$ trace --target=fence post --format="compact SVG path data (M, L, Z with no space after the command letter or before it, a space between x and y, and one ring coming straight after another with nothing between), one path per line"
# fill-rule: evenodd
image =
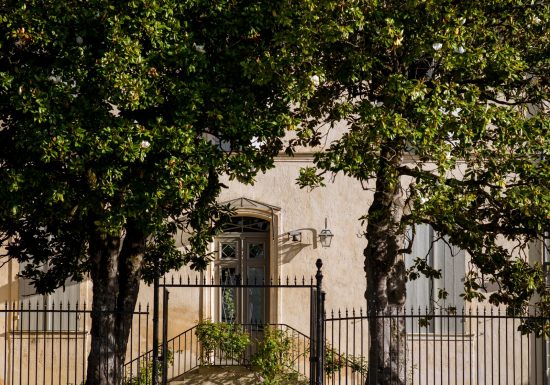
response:
M315 286L311 286L310 291L310 332L309 365L310 363L309 372L309 385L315 385L316 378L316 338L316 316L317 312L316 305L316 298L317 298Z
M322 324L320 335L321 342L320 363L321 381L321 385L325 384L325 366L326 344L326 321L325 306L325 302L326 292L322 290L321 295L321 309L320 313L321 321L321 326Z
M323 341L324 337L323 328L324 296L322 290L322 283L323 275L321 269L323 264L321 259L317 259L316 264L317 269L316 278L316 309L315 320L316 324L315 331L315 370L316 378L315 385L323 385L324 380L323 361L324 345Z
M159 318L159 281L158 272L156 272L154 278L153 313L153 336L152 359L152 368L151 372L152 378L152 385L158 385L158 354L159 330L158 326Z
M168 319L168 305L169 293L167 289L163 287L163 318L162 341L162 385L167 385L167 376L168 354L167 341Z

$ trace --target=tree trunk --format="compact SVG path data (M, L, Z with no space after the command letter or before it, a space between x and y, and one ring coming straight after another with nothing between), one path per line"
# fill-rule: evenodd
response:
M124 236L118 237L99 235L92 237L90 244L90 250L94 266L90 269L93 286L93 291L91 337L91 348L88 358L86 385L121 385L124 376L123 369L130 330L134 311L139 289L140 277L140 267L145 246L146 238L143 233L129 225Z
M406 354L405 323L403 317L398 316L404 311L406 277L404 263L400 255L404 238L400 223L403 212L403 202L401 185L396 167L401 163L401 157L399 153L387 151L381 154L380 167L378 172L374 200L370 208L366 236L368 244L364 252L367 283L366 294L370 344L369 351L367 385L405 385L406 370L405 366Z

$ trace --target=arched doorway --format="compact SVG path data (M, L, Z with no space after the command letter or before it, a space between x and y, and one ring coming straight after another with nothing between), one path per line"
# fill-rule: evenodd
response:
M215 272L217 280L227 284L233 284L243 282L250 284L258 283L260 285L266 281L269 276L270 238L270 224L267 220L246 216L234 216L224 231L216 240L216 249ZM268 321L269 307L269 300L266 288L256 287L239 288L237 284L237 287L224 287L220 289L216 304L218 321L232 323L254 323L263 324Z

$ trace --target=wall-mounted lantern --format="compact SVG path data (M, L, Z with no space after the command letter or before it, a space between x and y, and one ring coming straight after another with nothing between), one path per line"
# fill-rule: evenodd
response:
M334 235L330 229L328 229L327 224L327 218L325 218L325 228L319 232L319 239L322 246L323 247L330 247L332 239Z

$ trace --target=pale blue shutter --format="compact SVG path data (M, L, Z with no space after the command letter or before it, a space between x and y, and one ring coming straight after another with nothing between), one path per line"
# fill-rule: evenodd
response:
M460 295L463 291L463 280L465 273L465 252L449 244L443 240L438 240L434 245L433 249L434 263L434 268L441 270L442 276L439 280L434 280L434 295L437 300L438 291L441 289L447 291L447 298L438 302L441 308L441 313L449 316L440 318L436 324L436 330L443 332L457 332L462 330L463 319L459 318L455 318L455 313L460 314L463 308L463 299Z
M424 275L420 274L419 278L407 282L406 291L407 289L406 305L408 309L412 308L415 312L420 308L423 312L431 307L431 282ZM417 258L428 258L428 264L432 263L432 258L430 250L431 240L431 230L429 226L423 224L421 225L416 225L416 232L411 254L405 254L405 260L406 268L408 269L413 266L414 262ZM409 239L411 234L409 230Z
M48 295L48 309L53 310L62 310L60 311L54 311L50 313L49 322L49 326L50 330L65 331L71 331L78 330L78 324L76 306L79 301L80 295L80 284L69 279L66 281L65 288L61 287L57 289L52 293Z

